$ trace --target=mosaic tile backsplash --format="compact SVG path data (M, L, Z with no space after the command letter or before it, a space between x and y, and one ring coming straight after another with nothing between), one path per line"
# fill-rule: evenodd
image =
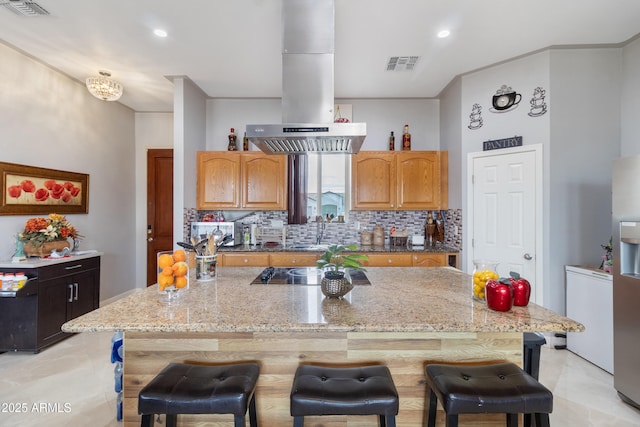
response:
M433 217L440 211L444 220L445 230L444 244L452 249L462 250L462 214L461 209L451 209L439 211L349 211L348 222L342 223L334 222L326 223L323 230L321 243L341 243L345 244L360 243L360 232L365 229L370 231L377 225L383 226L387 239L390 227L395 226L397 230L407 230L409 235L419 234L424 236L424 229L428 213L432 213ZM227 211L223 213L228 221L239 221L247 225L256 223L260 226L270 226L272 220L280 220L287 224L287 211L279 211L233 212ZM306 224L295 224L287 225L287 245L292 244L315 244L321 225L315 222ZM208 211L198 211L194 209L186 209L184 215L184 241L188 241L191 221L200 221L205 214L216 214L216 212Z

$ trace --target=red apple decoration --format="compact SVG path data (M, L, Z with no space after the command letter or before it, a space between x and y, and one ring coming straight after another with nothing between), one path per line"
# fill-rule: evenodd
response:
M531 290L531 286L529 282L525 279L521 277L518 273L514 272L510 272L510 281L513 287L514 300L513 305L516 306L527 306L529 302L530 298Z
M509 279L500 279L499 281L493 280L486 281L485 290L485 294L487 306L492 310L505 312L511 310L513 303L513 290Z

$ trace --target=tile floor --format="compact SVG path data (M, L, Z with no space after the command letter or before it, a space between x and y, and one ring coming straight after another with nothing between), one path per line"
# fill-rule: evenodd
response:
M113 364L110 363L111 333L83 333L72 337L38 354L8 353L0 354L0 427L11 427L118 427L123 424L116 421L116 396L114 390ZM557 350L543 346L541 356L540 381L554 392L554 410L551 416L551 425L555 427L625 427L640 426L640 411L621 402L613 386L613 376L566 350Z

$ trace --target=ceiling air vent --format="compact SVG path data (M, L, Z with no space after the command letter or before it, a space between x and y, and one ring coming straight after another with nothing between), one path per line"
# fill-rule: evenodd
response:
M387 71L413 71L419 59L419 56L394 56L389 58L386 68Z
M1 6L20 16L26 16L28 17L49 15L48 11L36 3L31 1L14 0L2 1L0 0L0 6Z

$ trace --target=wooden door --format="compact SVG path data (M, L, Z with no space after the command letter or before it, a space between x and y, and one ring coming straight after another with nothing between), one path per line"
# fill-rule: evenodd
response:
M156 256L158 252L172 250L173 246L173 149L149 149L147 155L147 286L156 283Z
M361 152L352 156L352 209L395 209L396 205L396 165L394 152Z
M241 158L242 188L242 208L269 210L287 210L286 188L287 178L286 171L287 159L285 155L267 155L260 153L243 153Z
M237 209L241 207L240 200L240 153L226 152L198 152L197 157L197 199L196 204L198 209L203 210L212 210Z
M416 210L427 209L445 209L446 207L443 203L444 196L441 184L442 168L441 152L435 151L423 152L397 152L397 205L398 209Z

